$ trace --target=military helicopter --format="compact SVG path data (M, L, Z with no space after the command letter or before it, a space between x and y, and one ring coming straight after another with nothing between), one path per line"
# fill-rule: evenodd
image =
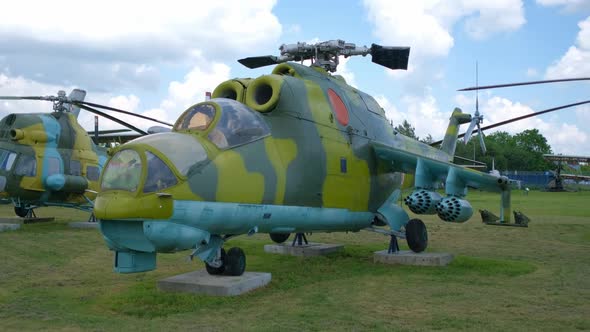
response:
M81 108L116 122L142 135L149 133L136 127L117 118L93 108L97 107L131 115L169 125L162 121L110 107L83 101L87 92L75 88L68 97L64 91L59 91L57 96L0 96L5 100L44 100L53 102L53 112L45 113L11 114L0 120L0 199L5 203L13 204L16 215L29 219L35 218L34 208L42 206L59 206L75 208L91 212L98 188L98 181L107 157L107 148L96 145L89 135L76 120ZM98 123L95 119L95 139L99 139ZM107 131L113 133L121 130Z
M390 250L395 251L398 238L405 238L412 251L423 252L429 241L425 224L419 219L412 219L397 202L401 199L404 173L413 174L415 191L404 200L410 210L418 214L437 214L444 222L465 223L472 215L473 209L465 197L469 187L500 193L500 223L511 223L510 193L511 183L507 177L475 171L452 163L457 142L459 125L470 123L471 134L478 131L482 116L471 116L457 108L452 112L446 134L439 149L399 134L386 118L384 111L373 97L347 84L342 76L330 74L336 70L340 56L371 55L373 62L391 69L407 69L410 47L359 46L339 40L314 43L283 44L280 48L281 55L244 58L238 61L249 68L276 65L270 74L253 79L237 78L223 82L214 89L211 99L188 108L177 120L171 132L144 136L112 149L100 181L100 192L96 198L94 210L107 246L115 253L114 270L123 274L156 269L156 254L192 249L191 256L203 260L210 274L242 275L246 265L245 253L239 248L223 249L225 242L238 235L268 233L273 241L282 243L293 233L315 232L374 231L390 236ZM436 191L441 180L444 184L444 197ZM296 61L311 60L310 67Z
M576 181L590 181L590 176L586 176L577 174L566 174L561 172L564 168L564 163L571 166L575 165L579 165L581 163L586 163L586 164L590 162L590 157L586 156L580 156L557 154L544 154L543 157L546 160L551 161L556 164L557 168L552 172L552 178L547 185L547 190L552 191L561 192L566 191L563 184L565 178L566 179Z

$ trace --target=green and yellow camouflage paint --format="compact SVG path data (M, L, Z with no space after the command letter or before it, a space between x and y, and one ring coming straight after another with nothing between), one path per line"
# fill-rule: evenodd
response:
M457 137L458 126L472 118L456 108L452 115L442 151L395 132L378 103L369 95L348 85L342 77L329 75L324 69L283 62L270 73L255 79L234 79L220 84L213 92L213 99L191 106L177 121L172 132L142 137L122 145L112 151L101 180L102 190L96 199L95 214L101 221L101 230L110 249L116 252L115 270L119 272L138 272L154 269L156 253L192 249L194 254L210 264L219 256L219 248L229 236L254 232L279 233L318 231L356 231L376 225L388 224L393 232L401 232L410 217L398 204L405 173L417 174L413 182L429 192L435 190L435 182L446 181L446 194L462 204L468 186L501 192L506 190L507 183L498 183L498 177L469 171L451 164ZM111 179L113 174L132 174L139 176L139 184L126 186ZM124 161L120 158L130 150L136 152L134 160ZM449 221L461 221L471 210L458 216L449 215ZM153 190L152 182L166 182Z
M11 114L0 120L0 196L4 202L14 203L17 214L23 216L34 207L43 206L65 206L83 209L90 211L92 207L90 200L94 199L99 186L99 176L107 157L106 149L96 146L85 131L78 123L75 115L68 112L55 112L46 114Z

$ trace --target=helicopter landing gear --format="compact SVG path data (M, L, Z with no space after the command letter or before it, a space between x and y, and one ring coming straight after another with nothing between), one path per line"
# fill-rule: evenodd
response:
M34 209L32 208L27 208L23 206L15 206L14 209L16 215L22 218L37 218L36 214L34 213Z
M273 242L278 243L278 244L283 243L289 238L290 234L291 233L269 233L270 237Z
M306 245L309 244L307 239L304 233L296 233L296 235L292 243L292 246L299 245L299 246L303 245L303 243L304 241Z
M209 263L205 262L206 267L206 271L211 275L220 275L224 273L225 271L225 265L226 253L224 249L220 248L219 258L211 265Z
M390 235L390 241L388 250L388 254L396 253L400 251L398 243L397 238L394 234Z
M413 252L419 253L424 251L428 244L428 237L426 227L422 220L418 219L412 219L405 225L406 233L406 237L407 243L410 248Z
M232 247L227 253L226 258L225 256L226 274L233 276L239 276L243 274L245 270L246 264L246 258L244 253L242 249L237 247Z
M207 272L211 275L221 275L223 274L231 276L239 276L243 274L245 270L246 264L246 259L244 251L240 248L236 247L233 247L226 252L223 248L220 248L219 258L210 264L205 262Z

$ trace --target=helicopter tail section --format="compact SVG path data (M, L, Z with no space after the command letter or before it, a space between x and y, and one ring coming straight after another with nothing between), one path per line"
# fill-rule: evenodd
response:
M455 108L450 118L448 127L440 149L449 155L449 161L452 161L454 157L457 141L458 139L459 125L471 122L471 115L462 112L461 108Z
M70 99L76 101L84 101L86 95L86 91L85 90L77 89L73 89L69 96ZM66 103L65 105L70 112L77 118L79 114L80 110L80 107L73 104L70 104Z

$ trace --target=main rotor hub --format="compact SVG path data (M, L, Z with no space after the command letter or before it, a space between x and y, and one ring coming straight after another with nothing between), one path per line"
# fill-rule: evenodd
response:
M320 42L313 44L308 44L304 42L300 42L293 44L282 44L279 48L281 54L281 58L288 58L296 61L311 60L312 66L324 68L326 71L335 72L339 63L339 56L345 56L360 55L364 56L370 53L372 51L365 46L358 47L353 43L347 43L342 40L328 40L330 41Z
M242 64L250 69L291 61L298 61L311 60L311 66L320 67L330 72L336 71L339 61L339 56L347 57L357 55L365 56L370 53L373 62L393 70L398 69L407 69L410 47L391 47L372 44L370 48L363 46L357 46L339 39L309 44L304 42L300 42L293 44L284 44L279 47L281 56L272 56L272 55L249 57L237 60Z

